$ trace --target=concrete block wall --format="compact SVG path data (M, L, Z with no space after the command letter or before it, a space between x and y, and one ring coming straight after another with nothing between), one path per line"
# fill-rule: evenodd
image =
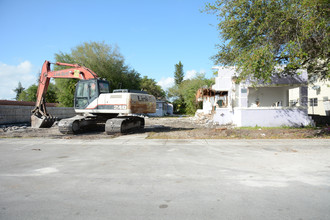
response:
M35 106L30 106L8 105L0 105L0 125L6 124L19 123L30 123L31 112L34 107ZM69 107L47 107L47 109L48 113L54 116L59 118L59 119L71 117L75 115L76 115L74 109Z
M48 113L54 116L59 118L60 119L72 117L76 115L76 114L73 107L47 107L47 109Z

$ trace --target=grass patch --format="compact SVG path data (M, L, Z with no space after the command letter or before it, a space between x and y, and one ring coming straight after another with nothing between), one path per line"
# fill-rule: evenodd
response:
M256 126L254 127L235 127L234 129L240 130L238 129L247 130L271 130L282 129L286 130L301 129L315 130L319 128L311 126L299 127L284 126L278 127L262 127Z

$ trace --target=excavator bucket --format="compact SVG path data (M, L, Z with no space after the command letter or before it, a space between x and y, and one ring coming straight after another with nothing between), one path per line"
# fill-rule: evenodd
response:
M49 116L42 116L40 117L34 114L32 114L31 117L31 127L34 128L50 128L54 123L56 119L55 117Z

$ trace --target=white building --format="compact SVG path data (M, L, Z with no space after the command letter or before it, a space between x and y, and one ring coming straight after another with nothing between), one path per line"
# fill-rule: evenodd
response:
M205 92L209 94L202 94L206 91L199 91L198 99L203 101L203 110L204 114L213 114L213 121L217 124L223 125L228 124L233 124L237 126L262 126L266 127L289 126L306 126L314 122L308 116L307 101L307 72L302 72L300 76L282 78L274 77L269 85L262 84L254 85L248 82L238 84L234 83L236 74L234 68L214 67L214 69L218 69L218 76L215 80L215 84L212 88L211 92ZM296 89L298 94L297 102L299 103L299 106L292 106L289 101L290 99L289 95L291 89Z
M151 113L147 115L152 116L160 117L168 115L173 115L173 106L172 104L167 102L163 100L157 100L156 103L156 113Z
M328 81L318 81L308 86L308 114L312 115L329 116L330 116L330 82ZM290 92L290 101L291 103L295 103L297 98L299 94L298 94L297 90L293 90L291 91Z

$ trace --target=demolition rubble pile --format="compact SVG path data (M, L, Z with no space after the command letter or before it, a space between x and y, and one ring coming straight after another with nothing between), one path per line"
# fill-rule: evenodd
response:
M4 125L0 125L0 127L1 131L6 132L21 130L27 129L29 125L28 123L23 123L21 124L14 124Z
M213 114L205 114L202 112L196 112L194 117L191 117L189 118L193 123L201 125L204 127L208 128L212 128L216 127L216 123L213 122Z

